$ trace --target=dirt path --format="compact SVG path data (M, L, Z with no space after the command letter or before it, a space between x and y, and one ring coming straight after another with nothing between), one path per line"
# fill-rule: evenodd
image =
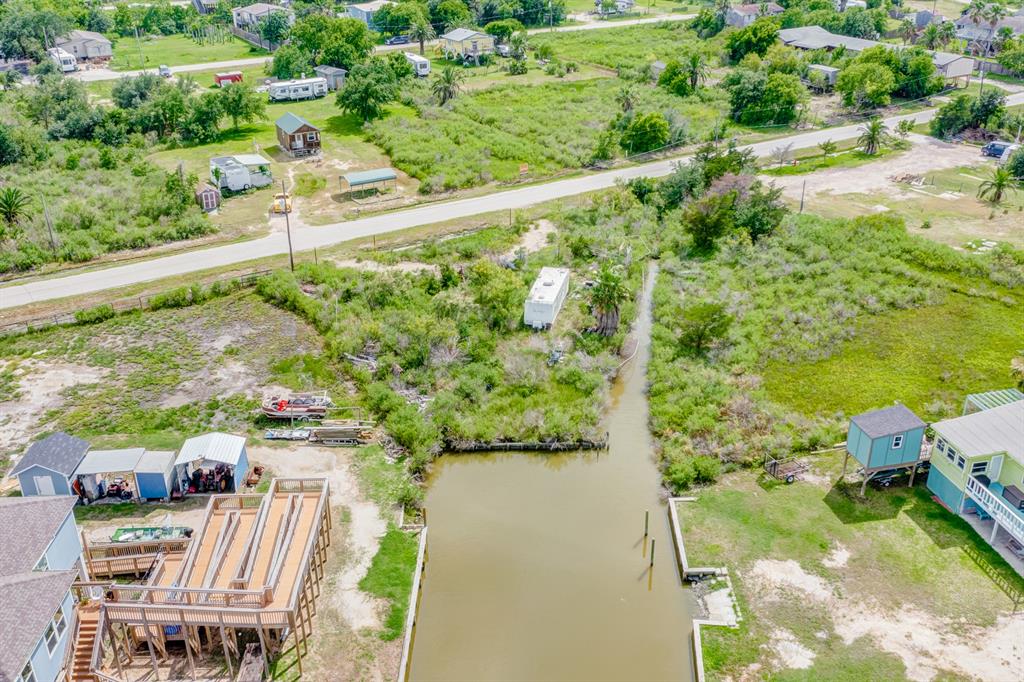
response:
M379 273L384 272L404 272L408 273L431 272L435 273L439 272L438 266L431 264L410 261L406 261L390 264L386 264L370 260L342 259L331 259L332 262L339 267L350 268Z
M276 477L327 477L330 485L331 503L336 509L342 506L349 510L350 518L347 528L348 551L352 557L340 574L328 577L330 586L324 597L337 607L344 620L356 631L380 627L380 606L378 601L360 590L358 584L367 571L387 526L378 506L362 497L347 451L339 449L298 446L286 448L270 448L263 446L253 446L248 449L250 460L270 467Z
M981 159L979 152L976 148L964 145L956 145L920 135L911 135L912 148L893 157L887 157L877 162L855 167L830 169L809 174L777 177L762 177L782 189L787 197L799 200L805 181L807 196L826 192L836 195L869 193L880 191L897 198L909 196L906 191L889 178L910 174L921 175L935 171L978 163Z
M554 223L546 219L540 219L533 223L530 227L522 236L519 243L507 255L513 258L520 249L528 253L536 252L548 245L548 236L556 231L557 227Z

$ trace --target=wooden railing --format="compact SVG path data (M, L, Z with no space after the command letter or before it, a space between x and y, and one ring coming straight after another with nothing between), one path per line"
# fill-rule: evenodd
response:
M325 514L329 496L329 488L326 479L318 479L316 482L321 493L318 500L315 516L316 520L312 528L304 550L302 562L288 602L290 608L294 609L298 602L299 593L302 586L302 576L305 576L309 568L309 564L320 535L321 528L325 521Z
M78 616L78 607L73 609L70 626L67 630L70 634L66 645L64 658L62 664L62 669L64 672L64 679L69 682L71 678L71 668L80 628L80 620Z
M269 516L271 493L264 494L265 503L261 505L256 519L247 539L246 545L239 558L237 566L232 576L230 583L232 587L242 588L249 583L258 553L258 541L264 530Z
M202 588L164 587L132 585L111 585L106 592L106 603L111 604L166 604L170 606L191 605L219 605L227 607L237 607L260 608L265 606L262 590L249 590Z
M1024 519L1008 504L996 495L974 476L970 476L967 481L966 491L996 522L1004 528L1019 542L1024 544Z
M89 544L86 548L87 559L96 559L155 554L162 552L169 552L184 551L190 543L190 538L171 539L133 542Z

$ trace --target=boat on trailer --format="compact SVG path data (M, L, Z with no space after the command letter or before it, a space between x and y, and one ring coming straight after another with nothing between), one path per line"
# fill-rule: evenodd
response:
M324 419L333 404L326 392L319 394L307 393L294 395L290 397L274 396L263 401L261 405L261 411L267 418L278 419L318 420Z

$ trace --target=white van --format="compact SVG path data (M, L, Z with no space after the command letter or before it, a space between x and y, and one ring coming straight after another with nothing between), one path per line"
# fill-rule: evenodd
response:
M418 77L425 77L429 75L431 71L430 61L422 56L409 52L403 52L405 57L413 67L414 74Z

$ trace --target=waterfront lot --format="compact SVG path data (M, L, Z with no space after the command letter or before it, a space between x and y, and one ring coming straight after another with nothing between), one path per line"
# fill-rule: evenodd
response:
M933 501L920 479L914 488L869 489L865 500L858 497L859 484L836 483L841 466L841 453L816 459L808 480L787 486L756 471L733 472L713 486L700 491L696 502L678 504L689 560L701 565L721 565L729 568L745 618L738 629L704 628L705 657L710 679L851 680L1012 679L1024 661L1024 618L1014 613L1011 596L1024 597L1024 581L964 522Z

